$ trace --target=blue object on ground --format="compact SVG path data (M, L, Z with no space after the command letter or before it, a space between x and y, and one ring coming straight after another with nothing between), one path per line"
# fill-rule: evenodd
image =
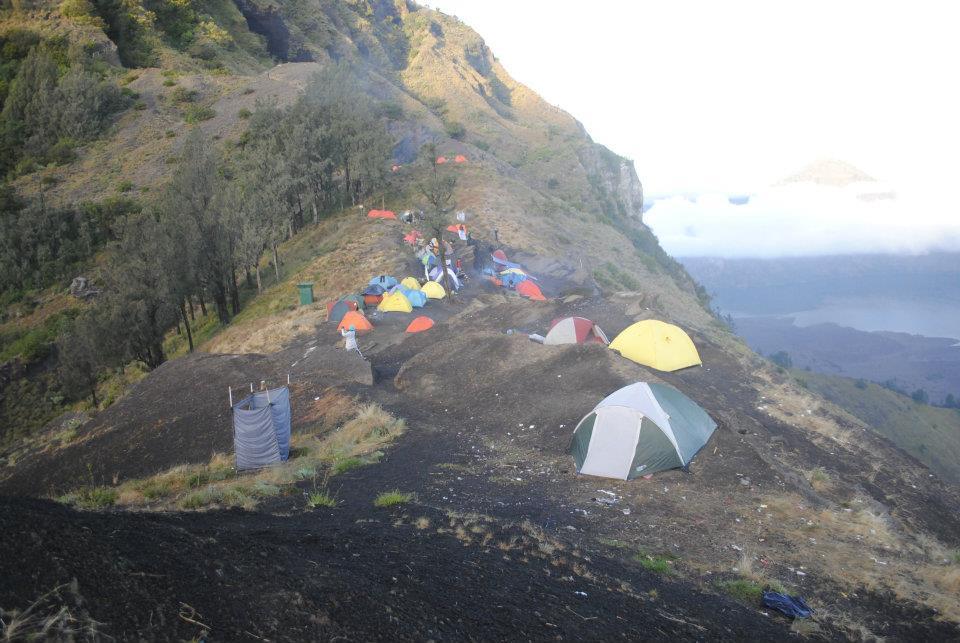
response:
M793 618L807 618L815 611L807 605L803 598L797 596L793 596L771 591L763 592L762 599L763 606L773 609Z

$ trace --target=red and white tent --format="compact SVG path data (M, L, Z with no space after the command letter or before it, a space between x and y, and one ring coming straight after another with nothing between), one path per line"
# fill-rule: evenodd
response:
M544 340L543 344L552 345L582 343L600 343L605 345L610 342L601 329L595 323L588 319L580 317L568 317L552 321L551 328Z

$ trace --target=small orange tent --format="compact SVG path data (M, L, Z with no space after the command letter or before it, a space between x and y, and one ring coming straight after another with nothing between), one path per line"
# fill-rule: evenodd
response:
M369 210L368 216L369 218L392 219L397 219L396 215L393 211L387 210L374 210Z
M546 299L537 285L532 280L525 280L516 285L516 291L520 294L532 300L539 301L546 301Z
M419 316L412 321L407 327L406 332L411 333L418 333L429 329L433 327L435 323L431 318L424 316Z
M443 164L447 162L447 161L446 157L442 156L438 156L436 160L436 164Z
M454 159L455 164L456 163L463 163L467 162L467 158L463 155L456 155Z
M349 311L343 318L337 328L338 332L342 329L348 329L352 325L357 333L362 333L367 332L373 329L372 325L366 317L360 311Z

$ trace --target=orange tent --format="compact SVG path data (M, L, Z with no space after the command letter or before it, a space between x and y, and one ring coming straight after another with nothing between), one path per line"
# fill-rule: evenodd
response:
M539 301L546 301L546 299L537 285L530 280L525 280L516 285L516 291L520 294L532 300Z
M467 162L467 158L463 155L456 155L455 159L454 157L454 162L457 163L463 163Z
M373 326L363 314L363 313L356 311L351 311L345 314L337 328L338 332L342 329L348 329L352 325L357 333L363 333L372 330Z
M436 164L443 164L447 162L447 161L446 157L442 156L438 156L436 160Z
M385 210L370 210L368 214L368 218L393 219L397 218L393 211Z
M446 230L450 232L457 233L461 224L452 224L447 227Z
M434 326L434 322L431 318L424 316L419 316L412 321L407 327L406 332L411 333L418 333L429 329Z

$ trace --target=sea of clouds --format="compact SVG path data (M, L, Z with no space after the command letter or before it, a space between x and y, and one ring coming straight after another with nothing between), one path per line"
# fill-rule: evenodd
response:
M806 256L871 253L915 254L933 251L960 251L960 208L955 204L930 197L901 195L891 198L892 190L877 183L855 183L842 188L807 183L798 183L764 189L746 199L719 194L657 198L644 215L644 221L652 228L667 252L674 256L761 257ZM869 198L872 194L886 198Z

